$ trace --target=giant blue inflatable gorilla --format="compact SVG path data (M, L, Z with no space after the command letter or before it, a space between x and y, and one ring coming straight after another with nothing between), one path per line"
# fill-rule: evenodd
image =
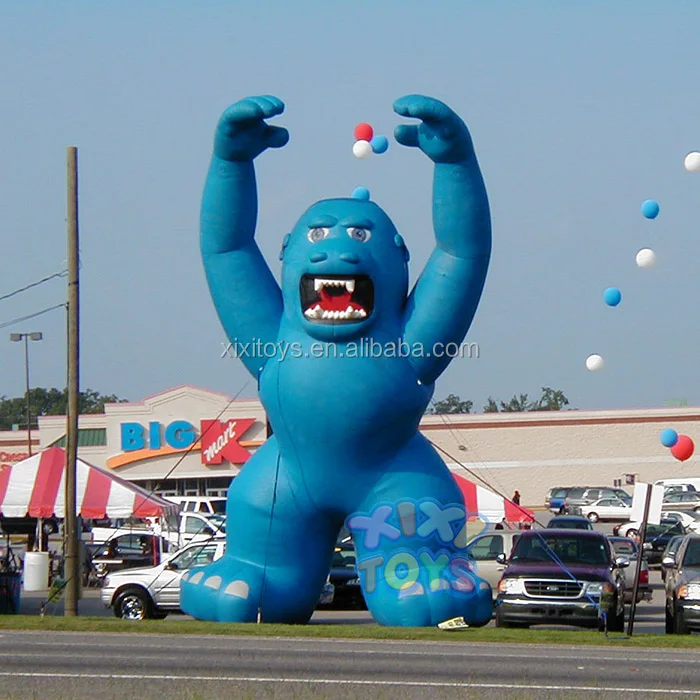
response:
M256 244L257 194L253 160L267 149L285 146L289 132L264 121L283 113L284 103L272 96L250 97L228 107L219 122L201 210L201 250L211 294L224 329L250 374L255 375L273 433L232 482L227 501L227 546L224 558L186 573L182 580L181 605L184 612L205 621L306 623L312 615L331 564L335 542L344 522L353 534L362 586L370 612L383 625L426 626L460 616L473 627L488 623L492 609L490 585L476 576L457 540L465 534L463 497L445 464L417 428L433 393L435 381L450 362L449 344L461 344L476 312L492 251L488 198L467 126L447 105L428 97L413 94L395 101L394 109L400 116L417 118L420 123L399 125L394 134L400 144L421 149L434 163L433 216L436 246L413 290L408 294L408 250L391 220L377 204L364 198L329 199L312 204L283 241L281 290Z

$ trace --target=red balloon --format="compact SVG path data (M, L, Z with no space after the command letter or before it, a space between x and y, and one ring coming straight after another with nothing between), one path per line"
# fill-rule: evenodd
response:
M679 435L676 443L670 450L673 456L680 461L684 461L690 458L694 452L694 443L692 439L685 435Z
M354 134L356 140L362 140L371 141L374 135L373 129L371 125L367 123L360 123L355 127Z

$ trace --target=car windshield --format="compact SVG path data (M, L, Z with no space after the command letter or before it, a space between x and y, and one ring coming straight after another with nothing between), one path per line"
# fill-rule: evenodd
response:
M630 555L635 555L637 552L637 547L634 541L627 539L622 540L611 540L612 545L616 555L621 555L625 556Z
M211 500L210 504L215 514L225 515L226 511L226 502L225 498L220 500Z
M514 562L557 562L596 565L605 565L609 563L609 551L606 542L603 537L579 537L562 534L552 535L538 533L537 535L530 537L521 537L514 548L511 559Z
M700 568L700 539L694 539L688 543L683 560L683 565L686 567Z
M648 540L669 535L681 535L685 533L682 526L678 521L662 521L661 525L647 524L645 536L647 540Z
M226 519L225 515L215 514L208 516L207 520L211 522L224 532L226 531Z
M179 554L170 559L170 566L175 569L179 570L191 568L195 566L204 566L213 562L216 551L216 547L211 545L198 545L186 549Z

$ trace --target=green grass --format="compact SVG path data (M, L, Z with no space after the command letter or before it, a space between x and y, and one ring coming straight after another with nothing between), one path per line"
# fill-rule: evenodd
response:
M603 633L584 630L550 630L540 629L518 630L483 628L452 631L443 631L436 628L417 628L383 627L376 625L351 625L315 624L303 625L215 623L189 620L176 620L131 622L115 618L9 615L0 617L0 630L59 631L114 633L150 633L184 635L225 635L351 639L406 640L451 642L508 643L584 645L610 645L621 646L700 649L700 635L670 635L634 634L630 639L619 633L611 633L607 639Z

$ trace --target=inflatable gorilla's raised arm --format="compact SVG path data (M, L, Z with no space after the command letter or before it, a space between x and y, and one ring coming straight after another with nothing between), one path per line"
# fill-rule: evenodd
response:
M466 335L481 296L492 248L488 199L467 126L449 107L435 99L411 94L393 104L398 115L419 119L419 124L398 126L395 135L400 144L421 149L435 164L433 206L436 247L412 292L408 295L408 250L387 214L372 201L352 198L323 200L309 207L282 243L282 288L277 284L254 239L257 216L257 195L253 160L266 149L283 147L289 133L264 121L283 112L283 102L272 96L248 98L228 107L219 122L202 204L201 249L211 293L224 329L250 373L258 378L260 394L274 433L244 467L229 489L227 512L227 551L222 560L188 573L182 581L181 609L203 620L307 622L311 616L329 568L339 530L345 523L353 535L362 590L373 616L382 624L424 626L462 615L470 625L485 625L491 617L491 591L462 553L465 519L462 497L446 466L417 428L432 395L435 382Z

